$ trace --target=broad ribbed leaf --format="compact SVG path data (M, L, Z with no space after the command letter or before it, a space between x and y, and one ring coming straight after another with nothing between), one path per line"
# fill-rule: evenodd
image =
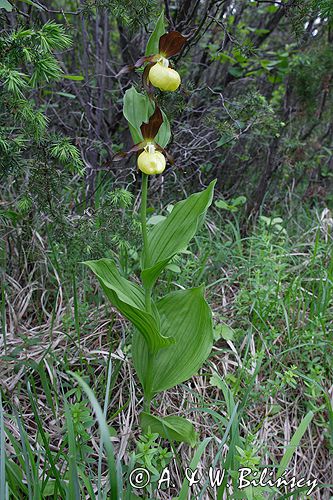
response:
M195 374L202 365L210 353L213 343L212 317L210 308L204 297L204 286L187 290L182 290L170 293L155 304L160 317L160 330L162 335L166 337L174 336L175 344L157 352L153 359L152 376L152 393L155 394L185 381ZM147 374L148 349L141 335L134 333L133 338L132 350L134 364L142 385L146 388Z
M140 415L140 423L144 432L148 433L150 427L150 432L157 433L161 436L169 440L188 443L193 447L197 441L197 436L193 424L184 418L176 416L169 416L162 418L143 412Z
M216 181L214 179L210 184L203 192L193 194L187 199L177 203L170 214L161 222L157 224L149 231L148 238L148 245L149 261L144 257L144 268L142 272L142 279L146 286L154 283L159 275L174 255L187 247L188 244L195 234L199 224L203 219L209 206L211 205L214 186Z
M157 21L154 29L147 43L145 55L148 56L158 54L159 50L159 41L161 36L165 33L165 28L164 11L163 9Z
M155 108L148 96L140 93L139 94L133 86L126 91L124 96L123 113L129 124L129 128L131 133L134 144L140 143L143 139L142 133L140 128L142 123L146 123L149 121L149 117L154 113ZM162 110L163 121L155 138L155 141L164 148L170 140L171 136L170 124L167 117Z
M155 139L156 143L160 145L163 148L165 148L169 142L171 137L171 132L170 123L168 119L166 114L162 110L163 122L161 126L160 125L159 131L156 136Z
M134 144L136 144L143 139L140 127L143 122L147 122L149 117L148 112L147 100L148 98L144 95L136 91L136 90L133 86L125 92L123 103L123 113L127 121L128 121L130 130Z
M132 323L142 335L142 340L151 352L156 352L160 349L170 345L174 342L171 334L169 339L160 334L158 323L158 313L156 308L153 304L153 315L146 312L145 307L145 298L143 289L121 276L112 260L104 258L99 260L84 262L96 275L106 295L114 307L118 309L122 315L132 322Z

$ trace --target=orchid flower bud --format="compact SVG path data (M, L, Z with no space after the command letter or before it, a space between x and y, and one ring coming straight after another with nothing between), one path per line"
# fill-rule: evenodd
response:
M137 163L139 169L144 173L148 175L152 175L161 174L165 170L166 164L166 160L163 154L156 150L154 144L148 144L145 148L143 152L138 156Z
M162 58L156 63L152 66L149 72L148 78L151 84L156 87L163 91L176 91L182 81L178 72L169 67L169 63L168 59Z

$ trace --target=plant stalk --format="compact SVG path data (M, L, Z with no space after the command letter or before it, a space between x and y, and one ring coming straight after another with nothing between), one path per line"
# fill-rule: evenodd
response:
M141 225L143 241L143 248L144 252L143 259L145 262L149 261L149 257L148 252L149 254L148 244L147 221L146 222L147 214L147 205L148 183L148 175L142 172L142 183L141 206Z
M148 175L142 172L142 185L141 208L141 224L143 243L142 268L146 267L150 263L150 258L148 244L147 217L147 206L148 184ZM149 352L148 355L145 390L144 403L144 411L150 413L150 407L152 395L151 393L152 383L154 356L153 352ZM152 286L144 286L145 290L145 307L147 312L151 314L151 300Z
M143 251L142 262L144 268L145 264L149 263L150 258L149 253L148 242L147 219L147 205L148 183L148 175L144 173L142 175L142 187L141 210L141 224L143 243ZM151 287L145 287L145 303L147 312L151 313Z

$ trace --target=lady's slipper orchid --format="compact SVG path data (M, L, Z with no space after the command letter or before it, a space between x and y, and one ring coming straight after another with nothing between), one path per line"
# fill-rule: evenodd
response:
M128 66L122 69L118 74L118 76L133 69L138 68L147 62L143 75L144 82L147 86L151 85L158 88L163 91L173 91L177 90L181 82L181 78L177 71L176 71L169 66L169 59L179 53L186 42L186 38L177 31L175 31L162 35L159 40L159 53L154 55L141 57L133 66Z
M179 86L181 82L181 78L177 71L169 67L169 61L163 58L161 62L158 62L151 67L148 74L148 80L153 86L158 88L163 91L175 91Z
M140 153L137 160L137 164L139 169L146 174L151 175L161 174L166 169L166 160L165 156L167 157L170 163L173 163L172 159L168 154L155 140L155 138L163 122L163 117L160 109L156 104L154 114L149 119L148 123L143 123L140 128L144 140L135 145L127 152L118 153L114 156L113 161L118 161L127 156L135 152Z
M154 144L148 144L144 149L144 151L138 156L137 163L139 169L144 173L148 175L152 175L161 174L165 170L166 164L166 160L163 154L156 150Z

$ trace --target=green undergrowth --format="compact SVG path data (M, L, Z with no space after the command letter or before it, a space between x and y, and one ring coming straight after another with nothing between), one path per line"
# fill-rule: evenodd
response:
M249 488L238 497L236 485L237 469L248 466L259 472L267 463L281 473L290 465L303 473L302 460L294 453L300 442L304 456L311 453L310 442L320 440L322 453L329 461L333 444L333 416L329 393L332 376L332 300L333 278L332 241L329 231L320 220L320 210L303 208L291 215L261 214L255 224L242 231L238 212L226 221L217 207L210 215L207 228L200 231L193 244L169 266L162 279L170 290L188 286L195 269L194 286L208 281L207 297L214 311L215 329L215 347L201 374L205 389L200 391L197 385L183 385L154 404L153 413L168 412L168 403L174 405L185 396L188 400L179 413L195 418L199 438L194 448L182 453L181 448L151 432L145 435L130 432L126 452L121 461L117 459L122 430L120 415L126 416L133 402L133 391L124 377L127 369L121 356L114 358L84 351L84 340L101 327L100 314L107 320L101 336L105 353L120 351L129 359L130 332L108 306L100 313L104 301L94 282L83 272L77 283L69 280L64 300L68 306L61 320L61 333L66 341L62 350L46 348L42 355L34 356L34 346L45 345L45 334L52 340L59 332L59 325L52 331L56 318L51 312L57 295L50 293L49 309L51 320L42 336L21 338L22 342L14 345L7 339L1 354L2 367L11 362L13 376L22 370L14 388L3 385L0 409L0 498L21 499L60 498L79 499L86 495L90 498L115 498L124 490L124 498L159 498L157 487L159 475L167 465L179 471L176 487L170 486L170 496L186 499L189 486L183 472L187 466L222 467L229 471L234 490L227 498L288 498L282 492L280 497L274 488ZM273 422L277 437L284 434L283 421L295 422L290 435L294 445L285 448L282 437L274 448L274 435L264 442L260 438L263 428ZM129 478L135 467L145 467L150 473L151 483L141 490L131 490ZM122 267L125 276L138 267L137 255L129 241ZM205 498L214 491L204 478L190 490L194 498ZM48 260L54 266L65 257L51 247ZM136 413L141 411L140 389L136 384ZM225 481L215 492L221 499L227 490ZM309 498L303 489L293 498ZM314 461L313 475L321 465ZM222 369L223 362L227 368L225 376ZM43 324L42 311L38 323ZM212 449L215 463L211 463Z

